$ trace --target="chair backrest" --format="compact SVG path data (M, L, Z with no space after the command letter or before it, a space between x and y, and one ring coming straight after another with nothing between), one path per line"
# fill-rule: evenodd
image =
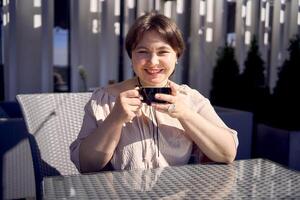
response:
M36 151L32 154L39 154L39 165L42 175L40 176L65 175L77 174L79 173L74 165L70 160L70 156L69 147L71 142L75 140L80 130L84 114L84 107L90 98L92 93L47 93L45 94L25 94L17 95L17 99L20 104L23 113L27 128L29 133L33 135L36 141L37 147Z
M239 143L237 151L236 160L243 159L250 159L251 157L252 148L253 126L253 113L245 111L229 108L227 108L215 106L214 108L218 114L225 123L227 125L231 128L237 131Z

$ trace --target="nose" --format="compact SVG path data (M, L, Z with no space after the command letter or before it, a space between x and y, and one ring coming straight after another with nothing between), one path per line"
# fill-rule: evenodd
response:
M150 59L149 60L152 65L160 64L159 63L159 56L158 58L157 54L153 53L150 54Z

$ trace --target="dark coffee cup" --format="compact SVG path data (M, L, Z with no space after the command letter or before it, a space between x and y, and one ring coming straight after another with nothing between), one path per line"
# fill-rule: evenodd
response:
M168 103L165 101L159 100L155 98L155 95L156 93L171 94L171 88L169 87L141 87L139 90L140 95L144 98L143 99L142 102L147 103L145 104L151 105L152 102L157 103Z

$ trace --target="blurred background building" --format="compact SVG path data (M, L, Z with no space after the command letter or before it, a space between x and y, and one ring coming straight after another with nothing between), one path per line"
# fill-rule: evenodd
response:
M270 89L274 88L277 79L278 68L288 55L286 50L293 35L299 33L300 21L300 0L1 0L1 39L0 100L14 100L16 95L21 93L60 92L70 92L91 90L96 87L103 86L113 82L118 82L133 76L131 64L124 47L124 40L129 27L137 17L151 10L156 10L175 20L182 30L186 44L186 50L176 69L174 80L180 83L187 83L208 97L211 89L211 84L218 48L224 46L226 42L235 47L235 56L241 72L244 68L244 62L253 35L257 37L260 52L265 63L266 82Z

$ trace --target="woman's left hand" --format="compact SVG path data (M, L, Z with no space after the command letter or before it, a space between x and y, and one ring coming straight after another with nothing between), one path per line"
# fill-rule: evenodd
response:
M168 114L172 117L175 118L179 118L187 111L188 107L185 103L184 100L181 95L178 95L178 89L176 88L180 87L174 83L170 81L171 95L165 94L160 93L155 95L155 98L161 100L168 102L169 103L152 103L151 105L158 111L163 112Z

